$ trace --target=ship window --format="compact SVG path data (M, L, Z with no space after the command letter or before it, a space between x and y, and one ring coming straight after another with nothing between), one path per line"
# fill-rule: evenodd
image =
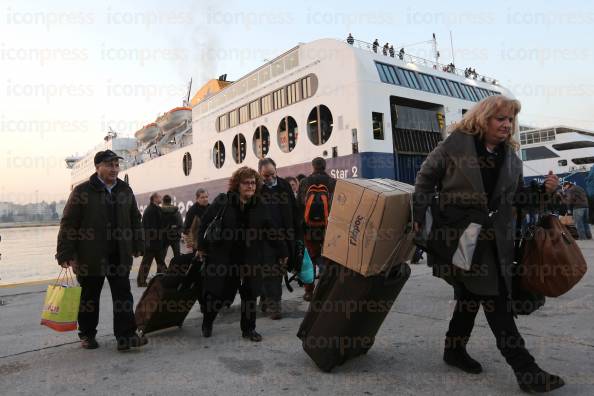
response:
M285 56L284 60L285 64L285 70L289 70L293 68L298 66L299 62L298 61L298 52L295 51Z
M233 158L236 163L239 164L245 159L246 153L246 140L243 134L240 133L235 136L233 141L232 152Z
M590 157L575 158L571 160L574 164L581 165L586 164L590 164L594 163L594 156Z
M330 110L324 105L320 105L312 109L308 117L307 124L308 136L314 145L321 145L327 142L330 137L333 127L333 119Z
M263 68L258 74L259 82L261 84L266 81L268 81L271 77L270 72L270 68L268 67Z
M435 77L438 89L441 94L449 96L453 96L453 95L447 82L444 78Z
M228 129L229 125L229 122L228 113L226 113L218 117L217 122L217 127L216 129L220 132L224 131L224 130Z
M459 84L458 82L450 81L449 81L451 85L453 94L455 94L452 96L462 99L464 99L464 97Z
M384 140L384 132L383 113L376 112L372 112L372 123L373 135L374 139L379 140Z
M477 90L481 99L487 98L487 97L491 95L492 94L488 91L482 88L477 88Z
M249 106L247 105L243 105L245 106L240 107L239 112L239 123L245 123L245 122L249 121Z
M594 142L590 141L577 141L573 142L569 142L565 143L553 144L552 146L554 149L559 151L575 149L587 148L594 147Z
M465 99L472 101L475 101L473 94L470 87L464 84L460 84L460 86L461 88Z
M424 90L434 93L439 93L436 83L433 76L428 75L421 73L419 73L420 79L423 86L424 84Z
M229 126L230 128L234 127L238 125L238 111L236 110L234 110L229 113Z
M394 84L401 85L402 85L401 81L398 77L394 67L392 66L386 66L388 70L389 74L392 78L393 81L394 79Z
M291 152L294 148L296 144L298 135L298 131L297 124L293 117L287 116L281 120L278 128L277 137L279 146L282 151L286 153Z
M277 110L282 108L286 106L286 102L285 87L281 88L281 89L274 91L273 96L274 110Z
M182 166L185 176L189 176L192 166L192 161L191 154L188 152L186 152L183 157Z
M392 67L388 66L389 65L380 64L383 70L385 77L388 80L385 82L398 85L399 81L395 75Z
M406 69L400 68L398 68L401 72L404 77L405 82L407 83L405 85L411 88L417 89L421 89L417 78L414 72L411 71Z
M282 58L271 65L272 71L272 77L275 77L283 73L284 71L284 62Z
M389 83L389 81L388 81L383 68L383 65L379 63L376 63L376 67L378 71L380 78L381 81L385 83Z
M302 80L302 88L303 92L302 97L305 98L311 97L313 92L312 89L312 78L313 77L309 76L303 79Z
M271 112L272 110L272 94L269 94L261 98L262 108L262 114L267 114Z
M248 89L250 90L258 86L258 76L255 72L254 75L249 78L248 81Z
M213 149L213 162L216 168L221 168L223 165L225 161L225 149L224 145L222 141L217 141L214 146Z
M257 100L250 103L249 108L250 118L252 119L256 118L260 116L260 102L261 101Z
M270 138L268 130L265 126L259 126L254 133L253 140L253 150L255 154L259 159L264 158L268 154L270 143Z
M521 158L525 161L539 160L544 159L560 157L549 149L543 146L535 147L526 148L521 150L522 153Z
M567 166L567 160L563 159L565 160L559 160L558 162L558 166Z
M288 85L287 90L287 102L289 105L297 102L301 100L301 96L300 81L298 81Z

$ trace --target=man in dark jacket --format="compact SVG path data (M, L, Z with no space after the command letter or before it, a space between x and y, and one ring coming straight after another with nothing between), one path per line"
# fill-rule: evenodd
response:
M164 258L170 245L172 249L174 257L180 256L180 244L183 221L178 207L172 204L172 198L168 195L163 195L163 202L161 206L161 217L164 235L163 256Z
M145 250L138 273L137 282L138 287L147 287L147 277L154 259L157 263L157 271L163 273L167 271L167 267L163 255L163 240L161 218L161 211L159 207L161 200L161 196L157 193L153 193L150 198L150 203L144 211L142 219L142 224L144 232Z
M129 278L129 274L132 263L132 256L137 257L142 254L143 244L140 215L134 195L128 184L117 178L119 170L119 156L111 150L97 152L94 158L96 171L89 180L75 187L70 196L64 209L58 234L56 259L63 268L72 267L82 288L78 320L79 326L79 335L84 349L96 349L99 345L95 339L99 316L99 304L101 291L106 276L110 286L113 304L114 333L117 341L117 349L121 351L144 345L148 342L146 338L137 336Z
M209 196L207 190L203 188L199 188L195 194L195 202L190 208L187 213L185 217L183 230L183 234L186 235L188 234L190 230L195 217L201 218L206 211L209 205Z
M305 220L304 227L305 232L304 236L307 249L312 260L318 267L323 268L323 259L321 255L325 232L325 225L316 226L308 225L306 217L307 211L307 201L310 196L310 188L313 186L325 186L328 192L328 205L330 206L335 187L336 180L326 172L326 162L322 157L317 157L312 160L313 173L301 181L297 201L304 213L300 216ZM304 299L310 302L314 288L314 283L304 286L305 290Z
M262 311L269 312L269 317L274 320L281 319L282 280L288 269L295 270L302 264L297 262L299 257L303 257L302 253L298 254L298 248L303 251L303 237L300 224L300 219L294 194L289 183L283 179L277 176L275 162L269 158L259 160L258 169L264 183L261 193L263 204L268 211L273 224L278 233L278 238L285 242L289 255L288 268L283 268L277 263L270 268L270 272L264 274L263 287L260 303Z

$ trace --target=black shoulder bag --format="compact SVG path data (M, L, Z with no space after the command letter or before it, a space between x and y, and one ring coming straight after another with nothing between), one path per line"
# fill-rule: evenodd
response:
M222 241L223 239L222 235L223 233L223 218L227 208L229 199L227 196L227 200L224 205L219 211L215 217L208 225L204 233L204 240L210 244Z

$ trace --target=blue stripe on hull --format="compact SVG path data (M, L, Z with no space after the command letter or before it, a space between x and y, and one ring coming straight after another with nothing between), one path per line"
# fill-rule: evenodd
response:
M327 172L336 178L350 178L354 177L375 178L395 178L394 159L393 154L389 153L367 152L332 158L327 158ZM228 178L196 183L159 191L160 194L168 194L172 197L173 201L180 209L183 216L194 200L195 191L199 188L205 188L209 193L211 201L217 195L222 192L226 192L228 185ZM312 170L310 161L309 162L278 168L278 173L280 177L295 176L299 174L310 175ZM137 201L142 210L148 205L151 192L136 195Z

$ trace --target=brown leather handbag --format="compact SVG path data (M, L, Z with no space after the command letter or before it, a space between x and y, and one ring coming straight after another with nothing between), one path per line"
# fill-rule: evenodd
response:
M555 215L544 215L539 222L528 235L523 254L522 263L520 271L521 285L527 290L538 293L548 297L557 297L562 295L573 288L585 274L587 270L587 264L581 250L571 235Z

